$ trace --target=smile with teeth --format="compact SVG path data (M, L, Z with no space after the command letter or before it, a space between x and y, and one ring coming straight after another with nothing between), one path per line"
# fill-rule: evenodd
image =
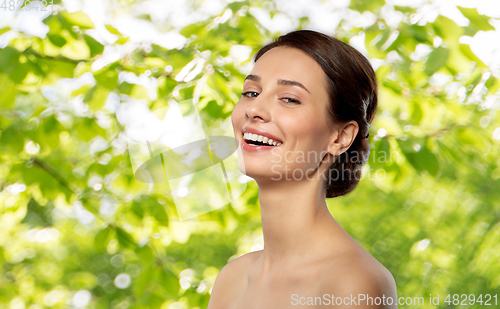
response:
M267 144L270 146L278 146L282 144L281 142L278 142L261 135L249 133L244 133L243 137L245 141L261 142L259 143L251 143L249 142L250 145L259 146L260 146L260 143Z

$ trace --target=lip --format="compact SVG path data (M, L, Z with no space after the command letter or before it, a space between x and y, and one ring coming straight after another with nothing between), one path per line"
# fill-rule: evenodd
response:
M273 141L275 141L283 143L283 141L277 137L263 130L255 128L247 127L243 127L242 132L245 133L250 133L264 136L270 138L268 139L273 139Z
M273 150L271 149L279 147L282 145L278 146L263 146L265 145L259 146L255 146L248 144L244 139L241 143L241 148L246 151L251 152L255 152Z
M255 146L248 144L246 140L242 139L241 146L243 150L251 152L256 152L272 150L274 148L282 146L267 146L263 145L259 146ZM283 143L280 139L273 135L263 130L255 128L248 127L244 127L242 131L244 133L250 133L264 136L274 140L283 144Z

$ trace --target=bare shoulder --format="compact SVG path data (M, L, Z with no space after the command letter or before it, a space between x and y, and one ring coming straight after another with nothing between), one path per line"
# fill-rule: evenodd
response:
M360 252L356 252L333 260L325 272L322 281L322 289L325 293L337 295L343 298L342 304L336 307L344 308L351 308L357 305L364 308L379 308L390 309L397 308L397 295L396 284L393 275L379 262L367 252ZM353 297L357 297L355 302L351 303L354 299Z
M260 255L260 251L245 254L233 260L224 266L219 273L216 279L212 290L208 308L223 308L230 304L234 298L235 295L244 288L247 282L248 266Z

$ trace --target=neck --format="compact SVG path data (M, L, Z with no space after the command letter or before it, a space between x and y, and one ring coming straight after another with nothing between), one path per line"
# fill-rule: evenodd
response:
M268 267L272 267L277 263L298 263L312 256L318 257L334 241L335 235L339 236L344 231L333 218L327 209L324 190L320 189L321 184L317 181L303 180L299 181L259 181L259 200L261 208L262 222L264 241L264 264Z

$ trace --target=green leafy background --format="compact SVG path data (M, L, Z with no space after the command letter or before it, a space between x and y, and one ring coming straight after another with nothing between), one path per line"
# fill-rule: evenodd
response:
M133 8L142 1L113 1L113 14L121 14L156 27L159 36L175 30L188 40L180 47L169 49L157 44L132 42L112 21L97 26L81 8L69 10L56 0L53 12L42 20L49 30L43 38L5 26L0 34L15 34L0 51L0 308L206 308L217 273L230 259L262 246L257 185L251 180L238 201L187 222L179 222L170 192L135 180L129 156L121 138L124 129L108 102L111 95L119 98L120 103L134 98L153 111L168 105L169 99L197 98L197 108L204 124L215 125L230 117L252 58L240 60L230 56L235 45L247 46L253 55L262 45L282 34L263 25L252 12L257 8L273 20L288 13L280 11L275 3L257 0L228 3L218 14L179 28ZM458 7L469 26L460 26L450 18L440 15L433 22L419 23L417 8L387 4L382 0L352 0L330 33L346 43L361 39L368 57L374 61L379 82L379 109L370 130L371 155L358 188L347 196L327 200L331 212L341 225L394 275L400 297L425 297L425 305L400 307L447 308L444 298L447 294L500 294L500 182L499 129L500 71L486 66L460 38L495 29L491 18L480 14L475 8ZM204 58L204 68L190 81L177 80L178 73L194 59ZM155 90L118 78L124 72L155 79ZM92 76L91 81L63 94L56 91L62 84ZM100 68L97 64L115 46L126 53ZM369 13L374 20L370 25L358 26L347 17ZM295 29L308 28L309 17L291 17ZM112 43L94 35L97 27L115 37ZM187 1L193 12L202 11L204 1ZM384 17L388 10L401 17L395 25ZM441 296L440 305L429 305L428 294ZM477 303L468 307L483 307Z

